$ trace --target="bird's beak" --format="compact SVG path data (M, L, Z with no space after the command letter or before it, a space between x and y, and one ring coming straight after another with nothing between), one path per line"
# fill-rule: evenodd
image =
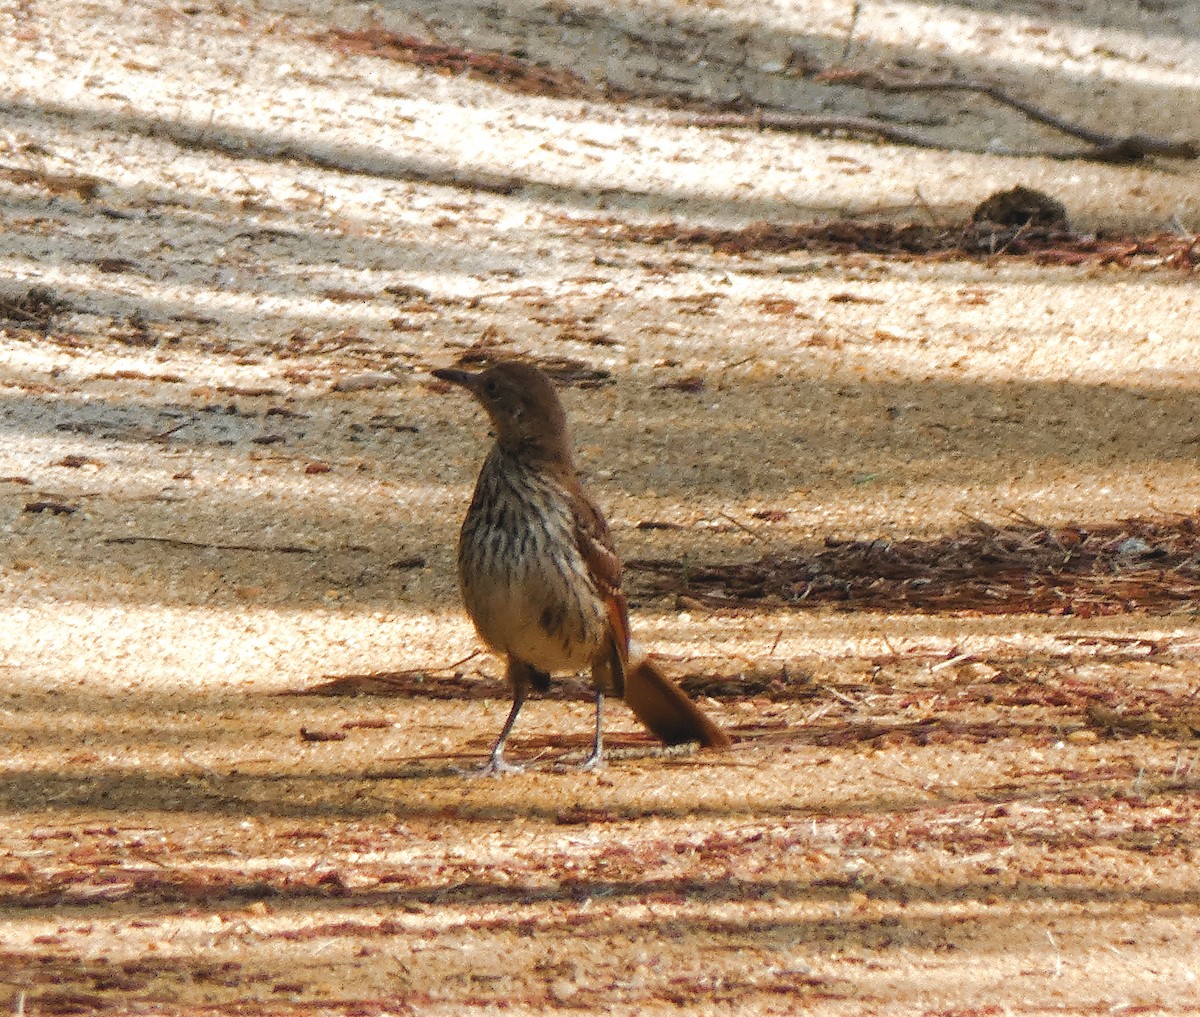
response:
M471 392L475 392L478 384L479 375L470 372L454 369L436 369L431 372L433 376L441 380L464 388Z

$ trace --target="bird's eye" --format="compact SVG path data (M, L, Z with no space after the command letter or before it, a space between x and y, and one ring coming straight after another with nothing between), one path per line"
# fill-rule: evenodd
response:
M484 389L487 394L493 396L497 395L499 393L500 387L498 383L494 380L489 380L484 383Z

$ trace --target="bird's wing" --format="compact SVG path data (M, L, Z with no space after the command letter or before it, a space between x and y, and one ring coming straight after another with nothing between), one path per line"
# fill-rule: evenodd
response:
M572 498L576 543L592 578L605 602L617 648L623 661L628 655L630 636L627 601L622 589L622 565L614 546L608 526L600 510L580 491L575 491Z

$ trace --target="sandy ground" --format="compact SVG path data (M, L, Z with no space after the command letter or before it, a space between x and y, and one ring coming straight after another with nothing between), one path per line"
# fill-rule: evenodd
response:
M710 612L630 582L637 631L675 670L727 679L696 686L739 743L727 756L657 752L614 704L614 761L595 774L555 766L585 748L589 709L582 686L528 707L512 747L532 771L494 782L459 775L485 752L507 709L496 665L477 649L453 587L453 541L487 435L473 408L429 385L428 372L475 346L578 361L616 383L566 389L582 466L626 556L724 562L820 546L825 537L934 537L1016 513L1050 523L1193 513L1199 503L1195 275L1166 268L750 253L618 241L608 223L751 224L849 217L958 222L990 192L1023 182L1063 200L1077 228L1152 231L1200 224L1199 173L1184 162L1120 167L962 152L1066 146L1022 117L967 96L889 96L813 83L803 69L839 63L850 24L850 3L178 3L1 3L0 305L43 287L57 302L46 327L11 317L0 332L0 745L0 1008L19 1013L135 1012L1060 1014L1200 1013L1200 897L1192 728L1115 731L1089 721L1087 702L1142 703L1182 717L1200 687L1195 610L1099 618L882 614L786 609ZM1200 139L1200 5L1184 2L908 3L863 3L849 63L994 76L1070 118L1102 128ZM329 28L374 27L514 55L649 96L758 102L916 123L948 146L928 151L858 141L686 127L661 104L514 94L489 81L336 50ZM330 675L409 670L401 696L298 697Z

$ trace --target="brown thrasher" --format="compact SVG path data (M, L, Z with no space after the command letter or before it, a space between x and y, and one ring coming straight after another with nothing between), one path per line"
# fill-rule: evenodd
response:
M448 369L433 370L433 376L466 389L480 402L490 417L496 440L483 465L461 530L458 554L459 582L465 606L483 642L507 660L507 676L513 691L512 708L483 771L494 774L519 768L503 760L504 747L530 688L546 692L552 672L577 672L590 666L596 701L594 745L583 766L594 767L603 761L602 722L605 693L623 698L640 721L667 745L696 741L705 747L728 748L731 740L630 641L627 602L621 588L622 566L603 515L583 490L574 465L563 406L548 376L529 363L501 362L480 373Z

